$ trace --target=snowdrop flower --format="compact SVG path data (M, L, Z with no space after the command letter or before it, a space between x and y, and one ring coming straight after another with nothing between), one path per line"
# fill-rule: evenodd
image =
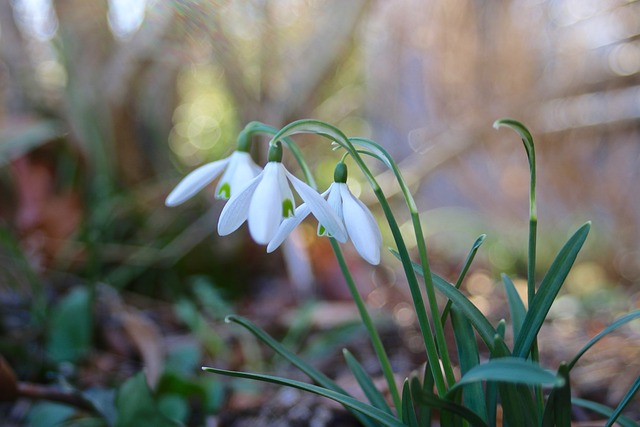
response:
M242 191L233 194L221 212L218 224L218 231L220 235L228 235L240 227L247 220L251 237L259 244L266 244L271 241L285 218L296 216L294 199L290 183L304 202L306 214L312 213L325 228L338 240L344 242L348 238L344 226L334 211L319 193L287 171L282 162L282 145L278 143L269 149L269 161L262 172L248 183Z
M261 172L261 168L255 164L248 152L239 149L226 158L206 164L196 169L187 175L174 189L167 197L165 203L168 206L175 206L180 204L190 198L218 177L225 170L216 188L216 198L223 199L228 199L235 194L241 191L247 183Z
M377 265L380 261L380 249L382 242L382 236L374 217L366 205L353 195L346 184L347 174L346 164L340 162L336 167L334 175L334 181L326 192L321 195L327 198L328 203L344 224L349 237L358 253L370 264ZM294 216L285 220L280 226L277 232L268 245L267 252L272 252L283 242L288 235L309 213L311 209L303 203L296 210ZM321 223L318 230L319 235L334 234Z

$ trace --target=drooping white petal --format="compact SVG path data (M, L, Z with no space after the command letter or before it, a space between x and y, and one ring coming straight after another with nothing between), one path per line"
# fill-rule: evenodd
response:
M233 195L225 205L220 215L218 223L218 233L222 236L227 235L238 229L247 219L251 201L256 190L263 179L264 175L264 170L259 175L249 182L243 190Z
M165 204L170 207L178 205L190 198L215 179L228 164L231 158L227 158L206 164L194 170L185 177L181 181L171 192L166 199Z
M267 252L270 253L279 247L293 230L308 216L311 211L309 207L305 202L295 209L294 216L285 219L280 225L276 233L267 246Z
M380 264L380 248L382 241L381 234L375 219L368 208L358 199L353 195L345 184L341 184L340 188L343 204L343 212L345 225L350 238L359 254L368 262L374 265Z
M324 198L315 190L288 172L287 176L295 189L301 197L305 203L309 205L311 212L325 228L334 238L342 243L346 242L347 238L347 234L342 222Z
M263 178L256 190L250 203L248 219L249 230L252 237L258 244L267 244L277 232L278 227L282 221L283 199L279 177L279 162L269 162L265 167L263 173Z
M235 151L229 158L229 164L218 183L216 190L216 198L223 199L227 199L239 192L254 178L263 170L254 162L249 153L240 151Z
M329 186L328 190L323 193L323 197L328 194L327 201L332 210L335 212L337 217L342 221L343 215L342 200L338 183L334 182ZM318 224L318 235L321 236L327 235L327 231L322 224Z

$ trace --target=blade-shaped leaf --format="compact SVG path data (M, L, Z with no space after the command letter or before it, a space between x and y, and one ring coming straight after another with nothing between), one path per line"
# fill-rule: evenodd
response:
M475 413L469 409L450 400L444 399L427 390L420 390L419 387L412 387L413 398L416 403L435 409L441 412L449 412L458 415L466 420L474 427L488 427L484 420Z
M479 364L479 352L474 333L471 325L467 318L460 314L457 306L454 306L451 311L452 324L456 342L462 376ZM467 385L464 390L463 398L465 406L480 415L486 422L487 418L484 391L480 382Z
M403 386L402 393L402 419L405 425L409 427L419 427L414 407L414 404L409 384L409 379L406 379Z
M485 363L476 366L467 372L456 384L454 388L467 384L479 381L497 381L517 384L538 385L543 385L557 387L561 386L565 383L563 378L549 371L544 369L538 365L524 359L512 357L505 357L491 360Z
M638 376L633 384L627 392L618 406L612 414L606 423L605 427L611 427L621 415L622 412L629 403L640 387L640 376Z
M479 334L481 338L491 350L494 344L494 338L496 331L480 310L471 303L468 298L453 285L434 273L432 276L435 287L446 297L458 305L462 314L467 317ZM418 263L412 262L412 266L414 270L418 275L422 275L422 268ZM398 258L401 258L397 251L390 249L391 253Z
M314 381L321 386L347 396L348 393L327 376L310 365L290 351L249 320L239 316L230 315L225 318L225 322L233 322L242 326L252 333L257 338L300 370L307 375ZM369 426L371 423L358 412L353 413L363 424Z
M517 291L515 286L511 280L506 274L502 274L502 280L505 288L511 316L514 340L518 337L522 324L526 315L526 309Z
M204 371L222 375L266 382L295 388L313 393L333 400L349 408L359 412L371 419L376 421L385 426L396 427L406 427L403 423L391 415L377 408L359 401L354 398L332 390L318 386L294 380L268 375L225 370L209 367L202 367Z
M570 270L587 236L590 229L590 223L588 222L578 229L562 248L556 257L547 273L543 279L523 322L520 333L516 339L514 346L513 355L517 357L525 358L530 353L532 346L552 304L556 297Z
M344 357L355 378L368 399L373 406L390 414L392 414L392 412L384 397L375 386L373 382L359 362L355 358L346 348L343 352Z
M542 427L570 427L571 423L571 392L569 375L569 371L566 364L562 363L559 368L558 373L564 380L564 385L556 388L549 394L543 416Z
M614 413L614 410L604 405L594 402L579 398L573 398L572 401L573 404L590 410L605 416L611 417ZM620 426L625 427L640 427L640 423L638 423L623 415L620 415L616 421Z
M606 328L591 339L576 355L568 365L570 371L581 357L587 351L602 338L616 329L621 326L635 319L640 318L640 310L636 310L619 318Z

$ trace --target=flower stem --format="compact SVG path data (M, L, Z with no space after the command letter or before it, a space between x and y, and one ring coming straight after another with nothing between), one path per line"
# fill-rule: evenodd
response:
M402 406L400 395L395 380L390 362L379 335L367 310L364 302L357 288L343 255L339 244L334 238L330 238L331 245L352 297L358 309L361 318L366 328L379 361L390 391L397 413L400 414Z

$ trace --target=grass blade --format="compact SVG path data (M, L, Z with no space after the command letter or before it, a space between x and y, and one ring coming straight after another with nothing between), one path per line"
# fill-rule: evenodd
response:
M481 312L478 308L473 305L464 294L444 279L436 274L432 274L434 285L443 295L458 305L462 314L467 317L489 349L492 349L494 345L494 338L496 331L491 324ZM422 268L418 263L412 262L412 266L414 270L418 275L422 275ZM400 259L400 255L397 251L390 249L393 255Z
M619 318L606 328L591 339L576 355L568 365L570 371L581 357L587 351L602 338L616 329L621 326L635 319L640 318L640 310L636 310Z
M413 398L416 403L436 409L441 412L448 412L460 416L466 420L474 427L488 427L484 420L475 413L469 409L450 400L441 398L433 393L425 390L421 390L417 387L412 387Z
M636 378L634 383L628 391L618 406L610 417L605 426L606 427L611 427L621 415L623 410L628 404L636 393L640 387L640 376Z
M570 427L571 423L571 392L569 374L567 364L563 363L559 366L558 375L562 377L565 382L563 386L555 388L550 394L547 401L543 416L542 427Z
M347 349L343 349L343 353L344 357L355 378L371 404L375 407L387 413L392 414L391 408L388 405L384 397L375 386L371 379L367 374L361 365Z
M321 372L316 369L287 349L252 322L242 317L233 315L230 315L225 318L225 322L233 322L242 326L250 332L257 338L269 347L307 375L316 383L325 388L347 396L349 395L345 390L340 387L332 380ZM365 425L370 425L367 419L363 419L363 416L358 412L353 414Z
M558 253L549 270L543 279L524 320L520 333L516 339L514 346L513 355L516 357L526 358L530 352L535 341L538 333L546 317L549 310L568 274L587 236L590 229L590 223L588 222L579 228Z
M467 318L460 314L456 305L451 312L451 317L457 348L462 376L479 364L479 352L474 333L471 325ZM484 391L480 382L469 384L464 388L463 398L465 406L478 414L485 420L487 420Z
M579 398L573 398L572 401L573 404L600 414L606 416L610 417L614 414L614 410L604 405L594 402ZM625 427L640 427L640 423L634 421L624 415L620 415L616 421L620 426Z
M517 338L520 332L522 324L526 315L526 309L512 281L506 274L502 274L502 279L505 289L510 310L512 323L514 340Z
M532 362L524 359L512 357L506 357L502 358L497 358L476 366L468 371L456 384L453 389L461 386L479 381L494 381L517 384L536 385L541 385L557 387L564 385L564 379Z
M298 389L310 392L321 396L326 397L339 403L346 407L358 412L375 421L385 426L394 427L406 427L404 424L393 416L377 408L359 401L353 397L322 387L294 380L269 375L257 374L245 372L232 371L208 367L202 367L204 371L222 375L266 382Z
M402 393L402 419L405 424L409 427L419 427L414 407L414 404L411 393L408 379L406 379L403 386Z

